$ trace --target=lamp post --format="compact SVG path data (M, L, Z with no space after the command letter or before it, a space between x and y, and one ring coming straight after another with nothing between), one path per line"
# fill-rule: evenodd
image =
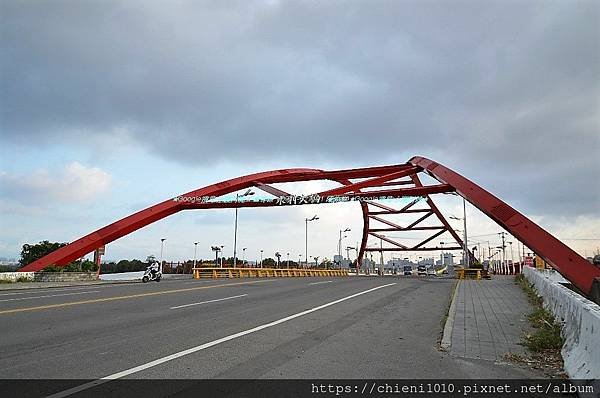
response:
M349 228L345 228L347 229L341 230L339 232L338 251L338 254L341 258L342 254L342 239L343 239L342 235L343 233L351 231L351 229Z
M224 259L223 258L223 253L224 255L223 251L224 245L221 245L220 248L221 248L220 252L221 250L221 255L220 268L223 268Z
M245 251L248 249L245 247L241 250L243 251L242 266L246 265L245 264Z
M318 262L319 256L313 256L313 257L315 260L315 268L318 268Z
M288 251L287 254L287 261L286 268L289 269L289 257L290 253Z
M260 252L260 268L263 268L263 251L265 251L261 249Z
M307 217L305 220L305 255L306 267L308 267L308 222L317 220L320 218L316 215L313 216L313 217L309 219Z
M219 266L219 260L218 262L219 256L218 254L220 250L220 247L215 245L213 246L211 246L211 250L215 252L215 268Z
M160 260L160 269L159 269L162 274L163 268L163 252L164 240L165 242L166 238L161 238L161 243Z
M197 256L197 246L199 242L194 242L194 258L193 267L196 268L197 260L196 262Z
M301 262L302 254L299 254L298 268L301 268Z
M249 188L244 194L240 195L241 194L236 194L235 220L234 235L233 259L233 268L236 268L237 260L237 228L238 214L238 210L239 198L254 195L254 191L253 193Z
M458 220L463 220L463 240L464 238L463 247L463 263L466 268L470 268L470 258L468 248L467 222L466 217L466 201L463 197L463 217L461 218L453 216L448 217L451 219Z

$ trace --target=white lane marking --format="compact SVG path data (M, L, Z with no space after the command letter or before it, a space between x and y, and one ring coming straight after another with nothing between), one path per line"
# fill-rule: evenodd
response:
M188 307L198 305L216 302L233 299L236 298L247 296L247 294L243 294L241 295L233 296L224 298L211 300L200 302L171 307L170 309L176 309Z
M329 283L334 282L331 280L327 281L325 281L317 282L310 283L307 285L315 285Z
M160 358L142 365L137 366L93 381L61 392L50 395L46 398L59 398L66 397L113 380L122 378L135 373L145 370L182 357L223 343L274 326L331 306L368 293L397 284L395 283L389 283L344 297L340 299L285 317L269 323L265 324L243 331L206 343Z
M54 297L58 297L76 295L95 293L100 292L100 290L94 290L92 291L79 292L71 293L67 293L52 295L37 296L29 297L24 297L5 299L0 300L0 302L17 301L35 299Z

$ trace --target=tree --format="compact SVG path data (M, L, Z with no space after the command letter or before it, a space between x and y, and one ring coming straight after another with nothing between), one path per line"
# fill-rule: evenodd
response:
M263 259L263 267L266 268L274 268L276 264L276 261L272 258L265 258L267 259Z
M51 242L46 240L33 245L27 244L23 244L21 254L21 259L19 260L20 268L25 266L29 264L62 247L67 245L67 243Z

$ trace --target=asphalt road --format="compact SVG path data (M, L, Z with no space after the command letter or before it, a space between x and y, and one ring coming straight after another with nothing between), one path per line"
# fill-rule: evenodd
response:
M444 317L455 280L409 277L349 277L345 278L291 278L269 279L169 280L158 283L101 285L0 292L0 378L67 378L94 379L108 376L120 378L484 378L504 378L531 377L525 370L491 362L453 358L438 349Z

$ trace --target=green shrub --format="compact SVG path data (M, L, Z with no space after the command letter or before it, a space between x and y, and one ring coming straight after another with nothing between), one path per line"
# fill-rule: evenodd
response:
M564 339L561 333L562 329L560 323L557 322L551 312L543 307L543 298L538 295L534 287L527 280L522 273L515 277L516 283L523 289L534 309L532 313L527 316L534 329L532 333L526 334L524 338L524 343L531 351L538 352L550 349L561 349L564 343Z

